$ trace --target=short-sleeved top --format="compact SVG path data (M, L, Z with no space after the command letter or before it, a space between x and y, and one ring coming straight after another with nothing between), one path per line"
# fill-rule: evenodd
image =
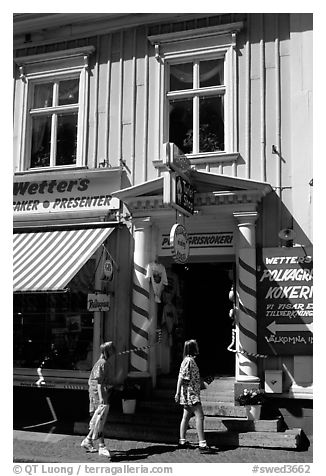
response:
M190 356L186 356L182 362L180 368L179 375L186 382L181 384L180 401L180 405L194 405L200 402L200 376L199 369L195 361L194 357Z
M91 384L95 382L99 384L108 384L109 382L109 361L104 359L105 358L100 358L94 365L91 371L88 383Z

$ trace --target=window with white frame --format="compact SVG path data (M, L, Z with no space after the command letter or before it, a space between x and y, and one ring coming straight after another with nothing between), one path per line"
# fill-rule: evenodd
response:
M190 62L169 64L169 85L167 93L168 106L169 142L175 143L184 154L194 154L221 151L225 151L224 126L224 97L225 93L224 74L224 58L216 58L207 60L196 59Z
M236 34L243 26L242 22L230 24L152 36L148 38L155 47L155 53L161 69L162 113L162 123L161 142L173 142L181 151L192 159L199 159L224 157L228 154L235 153L237 148L236 73Z
M25 171L46 168L71 167L84 165L85 159L85 143L87 107L87 87L88 83L87 72L87 57L93 50L93 46L86 49L75 49L53 54L50 58L45 55L34 57L28 57L16 60L20 66L22 79L26 88L24 113L22 117L22 143L20 169Z

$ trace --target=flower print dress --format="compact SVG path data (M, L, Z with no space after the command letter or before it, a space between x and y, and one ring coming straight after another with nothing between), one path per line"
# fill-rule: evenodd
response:
M103 358L100 358L94 365L91 371L90 376L88 381L89 387L89 412L92 413L96 410L99 405L98 384L109 385L109 362Z
M184 380L181 386L180 399L180 405L194 405L200 402L200 376L198 367L193 356L186 356L182 362L180 368L179 375Z

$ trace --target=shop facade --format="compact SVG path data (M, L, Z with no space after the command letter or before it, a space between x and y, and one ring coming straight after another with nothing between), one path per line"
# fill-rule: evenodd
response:
M85 386L87 372L102 339L114 339L120 351L133 350L114 364L122 382L127 376L147 380L155 387L158 375L176 373L184 338L197 338L202 350L201 363L203 374L234 376L235 385L264 384L272 371L278 376L278 391L271 396L305 403L312 400L312 179L311 80L312 14L180 14L65 15L17 14L14 20L14 216L17 256L20 243L26 243L19 262L15 298L15 384L33 385L36 368L46 346L76 344L76 353L47 371L51 384ZM52 262L40 272L36 264L52 253L42 254L42 239L49 248L55 232L78 233L76 245L65 244L68 253L81 255L78 265L63 254L60 266L57 253L52 254ZM186 231L187 259L179 259L170 233L177 223ZM87 296L99 291L110 296L109 310L92 312L87 307ZM159 268L167 280L160 290L152 277ZM37 341L37 355L22 345L22 334L29 344ZM104 273L106 261L110 261L115 277L110 281ZM58 284L58 268L70 270ZM87 229L94 247L86 252ZM63 241L57 237L53 247L58 249ZM30 322L30 331L25 332L22 323ZM39 313L46 324L38 326ZM228 297L233 285L234 301Z

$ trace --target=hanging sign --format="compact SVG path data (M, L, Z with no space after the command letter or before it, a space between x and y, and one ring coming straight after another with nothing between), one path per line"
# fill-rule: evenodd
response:
M170 236L170 244L172 248L172 255L174 260L178 263L182 264L188 261L189 253L189 242L188 235L184 226L180 224L174 224L171 229Z
M186 212L192 214L194 213L194 202L195 190L193 186L186 180L180 175L176 175L174 179L175 181L175 208L179 209L182 213Z
M174 208L184 215L189 216L194 213L194 209L195 189L191 182L191 165L189 160L178 148L174 143L166 143L164 146L163 163L165 166L164 172L162 173L164 181L163 184L163 203Z
M113 262L109 259L105 261L103 265L103 271L105 278L109 281L111 281L113 278Z
M106 294L96 293L91 293L93 294L88 294L87 301L87 310L93 312L98 311L102 312L103 311L108 311L110 308L110 295Z

